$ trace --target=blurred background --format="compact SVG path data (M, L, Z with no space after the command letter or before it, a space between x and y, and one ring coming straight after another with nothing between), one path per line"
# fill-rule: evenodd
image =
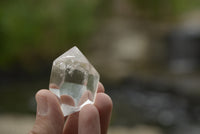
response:
M101 81L104 85L106 89L106 93L110 95L114 104L113 112L109 134L200 134L200 0L109 0L44 0L40 1L36 0L1 0L0 3L0 108L0 133L15 134L27 133L31 128L34 122L36 103L34 97L36 92L42 88L48 88L49 79L53 60L73 46L77 45L99 72L101 76Z

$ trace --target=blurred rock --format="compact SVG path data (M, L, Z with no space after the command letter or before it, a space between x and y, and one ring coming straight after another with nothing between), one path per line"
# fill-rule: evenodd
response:
M199 46L200 40L200 11L193 11L195 12L191 12L185 15L180 19L180 23L172 30L169 36L168 41L169 59L170 69L175 73L186 73L195 71L200 65L200 44Z
M112 117L113 125L117 125L132 126L136 124L156 124L165 128L174 128L172 127L188 124L191 122L195 122L200 123L200 117L199 115L200 111L199 107L200 103L198 95L194 96L180 92L174 87L160 83L155 81L150 81L137 78L130 78L125 81L118 86L110 89L114 89L110 92L109 92L114 103L113 118Z
M34 123L34 116L26 115L10 115L6 114L8 115L0 115L0 133L3 134L20 134L24 133L24 134L29 132L31 129Z
M200 124L196 125L198 124L193 125L191 124L189 125L190 124L183 126L179 126L174 129L176 130L173 130L172 134L199 134L200 132Z
M130 128L122 127L111 127L108 132L108 134L163 134L163 133L160 128L151 126L141 126L143 125L139 126L141 125L134 127Z

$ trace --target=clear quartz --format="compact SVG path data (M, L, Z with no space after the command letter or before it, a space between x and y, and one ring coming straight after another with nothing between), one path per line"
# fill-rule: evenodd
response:
M75 46L54 60L52 68L50 80L49 89L51 91L59 97L61 104L60 103L64 116L65 116L69 115L80 110L84 105L89 104L93 104L95 99L98 84L100 76L93 66L90 63L87 59L76 46Z

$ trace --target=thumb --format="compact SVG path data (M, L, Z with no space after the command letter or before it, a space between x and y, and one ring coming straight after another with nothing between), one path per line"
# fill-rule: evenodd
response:
M37 111L36 120L34 125L32 129L29 133L30 134L62 134L64 123L64 117L60 108L59 101L55 95L48 90L40 90L36 95L37 107Z

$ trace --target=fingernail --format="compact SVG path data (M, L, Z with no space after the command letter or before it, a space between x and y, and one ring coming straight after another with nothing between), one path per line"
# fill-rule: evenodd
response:
M37 99L37 114L43 116L47 115L48 109L48 105L47 98L44 96L38 96Z

